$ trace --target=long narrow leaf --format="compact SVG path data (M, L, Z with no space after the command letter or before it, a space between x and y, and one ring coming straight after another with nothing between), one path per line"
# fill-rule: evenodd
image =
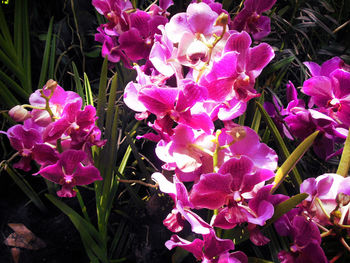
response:
M8 108L12 108L13 106L21 104L19 102L9 90L6 85L2 82L0 80L0 94L2 103L8 107Z
M54 17L52 17L50 21L48 30L46 38L46 42L44 51L43 56L42 64L41 69L38 86L38 89L41 89L44 85L47 78L48 67L50 58L50 52L52 35L53 21Z
M19 80L21 81L22 85L25 83L25 76L23 72L23 68L22 65L16 64L15 65L16 61L12 61L1 49L0 52L0 60L3 64L5 66L16 75Z
M14 92L22 98L27 100L30 94L31 93L29 93L19 85L11 78L1 70L0 71L0 80L1 78L3 82L4 80L4 84L5 84Z
M316 131L310 135L301 143L298 146L291 154L287 159L277 171L275 176L274 185L271 190L272 194L279 186L283 181L290 171L294 168L296 164L302 157L305 153L312 145L314 141L319 133L319 131Z
M92 93L91 88L91 86L87 75L84 71L84 85L86 101L88 105L92 105L92 106L94 105Z
M259 110L255 107L255 111L251 126L251 128L257 132L258 133L260 125L261 118L261 114ZM264 101L264 93L262 93L258 100L258 101L261 105Z
M24 4L23 0L17 0L16 2L15 0L14 20L14 43L16 52L18 55L20 61L22 61L22 47L23 39L22 41L23 33L23 27L22 29L23 21L23 4Z
M348 175L349 170L350 166L350 129L344 145L343 151L339 165L336 173L344 177L347 177Z
M23 0L22 11L23 18L22 23L22 36L23 44L22 42L23 54L23 67L26 77L26 83L25 88L28 92L32 92L31 70L31 58L30 37L29 35L30 31L29 25L28 8L28 0Z
M265 228L272 224L273 223L283 215L292 209L301 202L308 197L308 194L304 193L302 193L294 196L285 201L282 202L275 206L274 210L274 214L266 223L264 227Z
M248 258L248 263L274 263L271 261L259 258L251 257Z
M260 103L256 102L256 104L264 119L267 125L275 139L283 154L286 160L288 158L290 154L288 149L283 140L276 126L271 118ZM292 171L295 181L298 185L300 185L302 181L301 176L295 166Z
M8 165L7 166L5 170L11 177L14 181L28 197L33 203L35 205L43 212L47 211L47 210L45 206L36 192L24 178L14 169Z
M102 68L101 71L99 87L99 91L97 105L97 115L99 119L97 120L97 124L100 129L102 129L104 125L104 110L106 102L106 96L107 80L108 60L107 56L106 56L103 62Z
M0 22L1 26L0 29L3 36L6 40L12 43L12 40L9 28L8 27L7 22L4 15L1 4L0 6Z
M73 60L72 62L73 76L74 78L76 90L79 95L83 100L84 104L85 102L84 93L82 85L80 79L78 70L75 63L74 62Z
M101 241L99 234L93 226L71 208L63 202L51 195L47 194L46 193L46 197L65 214L68 216L80 234L86 249L89 250L90 248L98 258L103 262L108 263L108 261L106 253L106 249Z
M56 34L54 34L51 42L50 57L49 62L48 75L48 79L53 79L55 78L54 75L55 60L56 54L56 38L57 38Z

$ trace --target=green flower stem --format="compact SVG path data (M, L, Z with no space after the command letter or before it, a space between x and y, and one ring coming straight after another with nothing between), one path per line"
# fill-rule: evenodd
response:
M321 209L324 214L329 220L331 219L330 216L325 209L322 202L319 198L316 197L315 199L316 201L319 205Z
M29 104L22 104L24 105L20 105L25 108L36 109L41 110L45 110L47 109L43 107L39 107L33 106Z
M54 91L52 89L50 95L47 97L44 93L42 89L40 91L41 95L45 100L46 105L45 106L45 110L48 111L49 114L53 122L54 120L55 122L55 117L50 107L49 102L49 101L53 95Z

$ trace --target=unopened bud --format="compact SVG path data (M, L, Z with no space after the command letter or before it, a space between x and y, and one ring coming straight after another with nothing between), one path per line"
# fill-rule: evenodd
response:
M22 105L18 105L14 107L9 111L9 115L14 121L18 122L22 122L31 117L31 116L30 112L25 109Z
M54 91L56 88L58 84L57 82L51 79L50 80L49 79L45 85L45 88L49 90Z
M221 13L217 18L214 25L217 26L223 26L223 27L227 25L228 23L228 15L225 13Z
M340 205L345 206L349 204L350 202L350 196L343 193L338 193L336 197L336 202Z

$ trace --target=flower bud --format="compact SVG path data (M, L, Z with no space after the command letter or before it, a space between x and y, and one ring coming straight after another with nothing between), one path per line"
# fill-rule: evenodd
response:
M336 201L338 205L345 206L349 204L350 202L350 196L343 193L338 193L336 197Z
M22 105L16 105L16 106L11 109L10 108L9 115L14 121L18 122L22 122L31 117L31 116L30 112L25 109Z
M45 88L49 90L54 91L56 88L58 84L57 82L51 79L50 80L49 79L45 85Z
M223 26L223 27L227 25L228 23L228 15L225 13L221 13L217 18L214 25L217 26Z

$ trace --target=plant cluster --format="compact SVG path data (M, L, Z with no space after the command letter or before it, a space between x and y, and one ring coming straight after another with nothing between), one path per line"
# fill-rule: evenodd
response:
M291 80L286 88L287 107L283 106L276 94L271 102L265 102L258 81L259 76L274 58L277 50L262 40L270 34L271 26L270 14L276 0L246 0L234 17L215 0L192 1L184 12L177 13L170 17L168 10L174 3L170 0L156 1L143 11L128 0L93 0L92 4L107 21L99 26L95 38L102 46L105 70L108 60L111 66L120 62L128 69L134 69L137 74L135 81L130 81L125 88L123 98L125 105L136 112L135 119L146 124L152 131L136 137L156 142L155 153L162 162L163 173L154 171L151 177L161 192L170 196L173 202L172 210L163 221L164 226L175 234L164 244L169 250L179 247L193 254L196 260L206 263L248 263L248 258L243 247L235 248L240 242L234 232L242 234L256 246L263 246L272 242L266 230L271 228L281 237L289 237L280 251L275 251L280 262L334 262L341 258L347 258L350 251L349 239L350 217L350 180L348 174L350 163L350 67L339 57L334 57L319 65L313 62L304 62L310 76L302 85L301 91L308 100L298 98L298 93ZM83 107L83 101L77 93L63 90L55 81L49 80L45 86L30 95L29 104L15 106L8 112L13 120L24 123L13 126L5 133L14 149L21 158L13 167L27 171L31 170L30 162L34 160L41 168L33 175L39 175L63 187L56 193L60 197L76 197L76 186L95 183L95 191L114 192L107 198L115 198L115 178L123 183L120 172L113 173L111 168L94 167L94 159L101 161L97 147L110 147L104 138L115 140L114 135L102 136L101 131L95 124L97 120L95 108L91 105ZM294 167L311 145L319 159L328 160L341 155L337 172L303 179ZM107 225L112 201L98 203L98 223L103 245L107 245ZM279 168L277 152L258 136L261 117L266 123L264 138L271 132L287 158ZM250 128L240 121L249 111L255 99L257 110ZM292 140L302 141L290 155L280 134ZM329 256L323 248L335 240L340 244L336 255ZM293 194L288 194L282 183L287 176L293 180L296 188ZM89 256L91 260L106 258L91 250ZM182 236L186 227L191 229L192 235ZM113 115L108 115L106 123L111 126ZM95 180L106 180L103 185ZM99 169L104 172L101 177Z

